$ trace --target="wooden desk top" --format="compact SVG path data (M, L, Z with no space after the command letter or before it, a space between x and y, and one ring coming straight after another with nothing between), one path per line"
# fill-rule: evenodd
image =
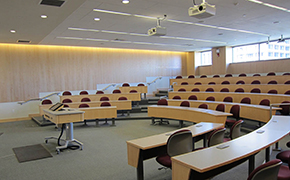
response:
M210 82L215 82L216 84L220 84L224 81L229 81L231 85L232 84L236 84L237 81L242 80L246 83L244 84L251 84L251 82L255 80L259 80L261 83L262 84L266 84L270 81L272 80L276 80L278 83L279 84L283 84L287 81L290 80L290 76L284 75L286 76L257 76L239 77L226 77L212 78L214 77L206 78L190 78L174 79L170 79L170 85L171 85L175 82L179 85L183 82L188 82L189 84L193 84L196 82L200 82L203 84L207 84Z
M290 130L290 118L287 116L273 116L271 120L267 124L260 128L248 134L227 142L214 146L182 155L173 157L172 159L173 165L172 171L173 175L173 180L179 180L186 179L188 175L184 178L178 177L177 176L178 167L184 170L183 167L187 169L192 169L198 172L206 172L221 166L229 164L236 161L250 156L274 144L280 140L284 137L289 134ZM228 147L223 149L216 148L222 145L228 145ZM260 130L263 133L259 133ZM206 160L204 159L206 156Z
M120 89L122 93L128 93L132 90L135 90L140 93L147 93L148 89L147 91L147 86L131 86L129 87L119 87L119 89Z
M127 141L127 144L131 144L130 145L143 150L150 149L152 148L161 146L166 144L167 142L168 137L173 133L176 131L171 131L162 134L156 135L151 136ZM203 122L181 129L187 129L191 131L194 137L195 136L196 136L204 134L218 128L224 127L224 124L220 123L214 123Z

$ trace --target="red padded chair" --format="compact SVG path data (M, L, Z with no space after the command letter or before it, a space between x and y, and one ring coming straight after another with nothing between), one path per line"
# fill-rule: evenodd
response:
M197 82L193 85L202 85L202 83L201 82Z
M285 84L290 84L290 80L289 80L284 83Z
M225 134L226 128L219 128L215 130L211 133L210 134L208 137L208 147L210 147L218 144L223 143L224 136Z
M137 93L139 91L135 90L130 90L129 93Z
M217 75L213 75L213 78L219 78L221 76Z
M217 83L213 82L209 82L208 85L215 85Z
M269 161L259 166L252 171L248 177L247 180L277 180L279 171L281 167L282 163L281 160L277 159L276 159Z
M259 74L255 74L252 76L262 76Z
M124 83L123 82L122 87L130 87L130 84L128 83Z
M207 88L205 92L214 92L214 89L212 88Z
M211 96L210 96L206 98L206 101L215 101L215 97Z
M195 78L195 76L193 75L189 75L188 78Z
M200 91L199 88L195 88L190 91L194 92L199 92Z
M290 73L288 72L284 73L282 74L284 75L290 75Z
M286 95L290 95L290 90L289 90L284 93Z
M232 126L230 129L230 133L229 138L224 138L224 142L229 141L241 136L241 129L240 131L243 121L244 120L238 120L240 121L236 121Z
M192 95L188 97L188 100L197 100L197 96L196 95Z
M248 76L244 73L241 73L240 75L239 73L239 77L244 77Z
M270 106L270 100L268 99L264 99L260 101L259 105Z
M122 92L118 89L115 89L115 91L114 89L112 93L120 93Z
M232 74L226 74L225 77L233 77Z
M226 125L231 127L235 122L239 120L240 116L240 106L238 105L233 105L230 110L230 113L234 115L230 116L234 118L235 119L227 119L226 121Z
M206 109L208 109L208 105L206 104L201 104L197 107L199 108Z
M201 75L200 78L207 78L207 76L205 75Z
M225 105L223 104L219 104L216 106L216 110L215 108L216 111L225 112Z
M82 91L78 94L81 95L88 95L88 92L86 91Z
M251 99L248 97L246 97L242 99L240 103L249 104L251 104Z
M255 88L251 90L250 93L261 93L261 90L259 88Z
M127 97L119 97L118 100L127 100Z
M176 79L182 79L182 76L176 76Z
M242 80L240 80L235 83L237 84L244 84L246 83Z
M190 107L190 105L189 101L184 101L182 102L181 102L180 106L183 107Z
M180 100L182 98L179 96L175 96L171 99L176 99Z
M278 94L278 91L273 89L274 90L270 90L266 93L271 94Z
M280 115L289 115L289 113L290 109L289 111L290 105L280 105L279 107L283 109L278 111L282 114ZM285 103L290 103L290 101L283 101L282 104Z
M112 105L108 102L102 102L100 105L100 107L105 107L110 106Z
M270 72L266 75L269 76L275 76L276 75L275 72Z
M230 84L230 82L228 81L224 81L220 84Z
M219 91L221 92L229 92L229 89L228 88L224 88Z
M80 103L79 108L86 108L91 107L87 104L81 104Z
M104 94L104 92L102 91L97 91L96 94Z
M65 108L69 108L69 105L66 104L65 103L63 107Z
M153 125L158 122L160 125L164 123L169 124L169 121L167 120L163 120L163 118L160 118L160 121L155 121L155 119L156 118L152 117L152 125ZM168 101L165 99L160 99L159 101L158 99L157 105L163 106L167 106L168 105Z
M227 98L226 96L223 100L223 102L233 102L233 98L229 96Z
M188 85L188 82L182 82L181 85Z
M72 103L72 100L70 99L65 99L61 102L64 103Z
M250 83L252 84L260 84L262 83L258 80L255 80Z
M167 149L167 153L156 157L156 161L163 166L170 168L172 167L171 157L174 156L190 152L193 150L193 146L192 135L191 131L186 129L181 129L183 130L179 130L170 135L167 141L166 147ZM158 168L161 169L163 168Z
M146 86L142 83L140 83L136 86Z
M268 84L277 84L279 83L275 80L272 80L267 83Z
M242 93L244 93L244 89L243 88L239 88L235 90L235 92Z
M41 104L43 105L48 104L52 104L52 101L48 99L46 99L42 101Z
M65 91L61 94L64 96L67 95L71 95L73 94L69 91Z
M186 92L186 89L182 88L181 88L177 91L180 92Z
M92 101L88 98L83 98L82 97L81 102L89 102Z
M103 96L105 97L101 97L100 100L101 101L109 101L109 97Z

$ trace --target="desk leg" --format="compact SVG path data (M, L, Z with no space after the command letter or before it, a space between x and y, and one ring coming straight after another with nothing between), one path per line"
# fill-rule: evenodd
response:
M265 159L267 163L270 159L270 147L268 147L267 149L266 147L265 154Z
M138 160L137 175L137 180L144 180L144 174L143 159L143 152L144 151L140 150L139 158Z
M115 118L112 118L112 125L110 126L116 126L115 123Z
M275 149L274 147L273 151L281 151L283 149L279 148L279 143L278 141L275 145Z
M207 134L204 134L203 139L203 147L206 148L207 146Z
M255 155L251 155L249 158L249 162L248 169L249 167L248 171L248 175L250 175L250 174L255 168Z
M179 123L179 128L182 128L183 126L183 120L180 120Z

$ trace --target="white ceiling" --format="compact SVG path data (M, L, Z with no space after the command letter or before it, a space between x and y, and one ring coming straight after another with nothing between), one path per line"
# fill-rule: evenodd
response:
M102 47L178 51L191 51L209 49L213 47L238 45L264 41L270 36L270 40L279 39L282 33L285 38L290 37L290 12L283 11L254 3L244 0L207 0L208 3L216 6L216 15L210 18L200 19L188 16L188 8L193 6L193 0L130 0L129 4L122 4L120 0L68 0L60 7L56 7L40 5L40 0L1 0L0 13L0 20L1 24L0 33L0 43L16 43L17 40L30 40L32 44L77 46ZM167 20L161 21L161 26L167 28L167 36L175 37L190 38L189 40L164 38L160 37L146 36L134 36L126 34L118 34L90 31L79 31L67 29L70 27L75 28L115 31L130 33L147 34L148 29L156 26L156 19L150 19L131 16L124 16L93 11L94 8L99 9L142 15L161 18L167 14ZM168 20L176 20L228 28L239 30L244 30L259 33L255 34L217 28L211 28L198 25L175 23ZM275 5L290 9L290 1L286 0L261 0ZM40 19L41 14L48 15L47 19ZM195 4L200 4L203 0L195 0ZM101 21L94 21L95 17L101 18ZM17 31L15 33L10 33L11 28ZM98 41L99 38L106 41Z

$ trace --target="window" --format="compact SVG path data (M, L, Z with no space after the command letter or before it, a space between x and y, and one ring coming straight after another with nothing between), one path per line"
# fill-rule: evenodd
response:
M284 54L288 51L289 53L289 45L287 46L286 44L290 42L290 40L286 40L283 42L279 42L275 41L268 43L270 44L265 43L261 43L260 46L260 60L271 60L276 59L289 58L289 55L287 58L287 54ZM274 47L274 49L271 49L270 46ZM265 55L263 56L262 57L262 52Z
M209 51L204 51L199 53L199 58L197 58L196 65L197 66L201 66L212 65L212 54L211 50Z
M252 61L257 60L260 58L258 57L259 51L259 45L257 44L253 45L250 45L234 47L233 50L233 62L239 62Z

